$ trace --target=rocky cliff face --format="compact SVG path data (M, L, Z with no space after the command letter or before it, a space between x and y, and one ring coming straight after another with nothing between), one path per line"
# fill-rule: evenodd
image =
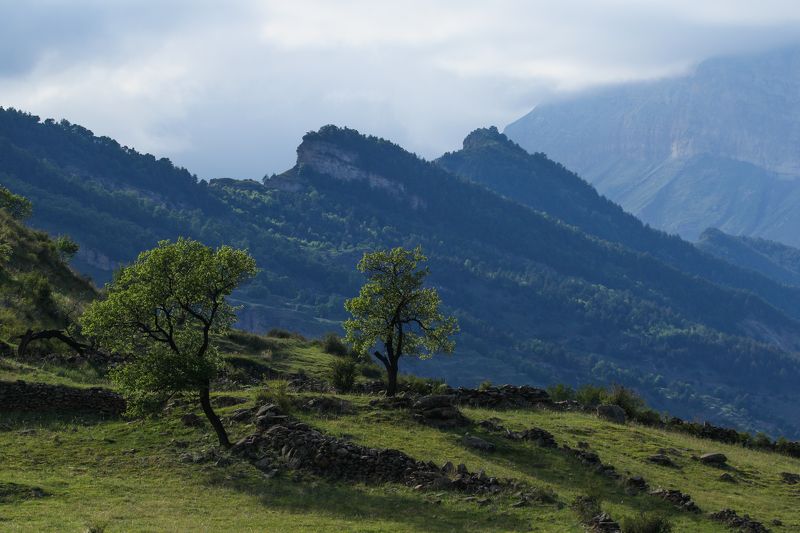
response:
M529 151L542 151L582 174L613 200L655 226L695 240L706 226L722 226L728 231L799 244L800 236L787 224L800 218L800 207L786 205L785 197L800 198L800 72L800 47L755 56L722 58L706 61L689 74L679 78L614 87L578 96L569 100L542 105L506 128L506 133Z

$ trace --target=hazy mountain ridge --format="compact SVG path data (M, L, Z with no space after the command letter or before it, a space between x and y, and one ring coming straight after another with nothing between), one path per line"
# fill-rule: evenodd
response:
M665 264L651 256L583 233L577 228L498 195L418 157L389 142L346 129L327 127L303 137L295 167L265 182L214 180L208 184L177 178L173 194L166 185L151 191L145 167L118 183L110 161L99 156L91 168L60 167L60 157L40 158L8 129L0 134L9 140L1 156L3 183L34 200L34 224L72 234L80 243L116 261L128 261L161 238L189 235L213 245L223 242L249 248L264 271L235 297L246 306L241 323L254 330L286 325L314 335L335 328L344 315L342 300L356 293L360 278L353 267L363 251L378 247L422 244L431 258L432 280L462 324L458 355L411 366L422 373L446 376L451 383L475 383L484 379L522 383L618 381L638 387L655 406L678 413L791 435L800 431L796 413L775 407L774 394L785 394L790 405L800 373L800 365L792 354L800 343L799 324L753 294L727 289ZM77 135L61 124L44 124L28 116L23 122L29 133L59 127L59 135ZM184 172L163 163L168 175Z
M735 265L756 271L788 285L800 286L800 249L791 247L772 241L757 238L729 235L715 228L710 228L702 234L697 244L698 248L715 255Z
M796 245L800 244L796 228L800 226L800 158L796 149L800 135L800 48L790 48L753 56L719 58L706 61L685 77L607 88L540 106L506 128L506 133L528 150L544 152L572 168L629 211L657 227L695 240L706 227L719 227L725 231L763 237Z

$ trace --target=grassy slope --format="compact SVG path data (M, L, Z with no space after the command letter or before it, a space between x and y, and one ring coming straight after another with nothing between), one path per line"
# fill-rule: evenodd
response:
M186 428L178 420L187 408L178 408L156 421L99 420L84 416L4 414L0 434L0 503L3 482L42 487L50 496L0 504L0 529L14 531L82 530L90 526L104 526L107 531L144 531L168 528L177 531L236 530L453 531L583 531L568 505L577 494L602 494L604 506L617 520L644 510L668 513L679 531L726 531L705 517L684 514L649 496L628 496L618 486L594 474L562 453L502 439L477 427L468 430L498 444L498 451L488 454L465 449L458 440L464 431L442 431L419 425L403 412L376 411L368 406L368 397L348 396L358 408L357 414L331 418L297 412L320 429L372 446L398 448L423 460L463 462L472 470L485 469L486 474L523 480L535 486L553 488L561 503L512 508L513 497L500 495L484 508L454 493L416 492L406 487L349 485L289 475L268 479L250 465L237 463L227 467L181 463L180 456L188 451L196 453L214 445L213 435L206 430ZM589 442L604 462L645 477L652 486L678 488L692 495L705 512L731 507L766 522L778 517L785 525L773 531L790 531L800 529L800 516L795 507L800 490L779 482L780 471L800 472L800 461L638 426L614 426L587 415L528 410L500 411L465 409L465 413L475 422L494 416L514 430L538 425L553 432L559 443ZM301 367L321 376L327 356L311 344L289 339L276 341L268 357L247 353L251 361L265 360L270 367L293 371ZM2 361L3 379L19 376L25 379L85 385L94 378L78 371L65 372L53 367L29 367ZM728 456L737 485L718 481L720 470L698 464L688 457L705 451L722 451ZM645 463L642 458L662 447L677 449L680 471ZM252 426L228 424L235 438L252 432ZM255 397L258 387L229 394ZM187 450L175 445L175 441L188 442ZM221 409L223 415L237 408Z

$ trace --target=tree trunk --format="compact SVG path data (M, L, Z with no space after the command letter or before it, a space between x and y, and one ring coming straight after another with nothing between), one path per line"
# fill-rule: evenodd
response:
M35 332L29 328L25 334L19 336L20 342L18 346L18 357L22 358L26 354L28 345L33 341L43 339L49 339L56 338L69 346L81 356L89 346L81 343L72 338L60 330L44 330Z
M227 433L223 425L211 406L209 384L207 384L200 389L200 403L205 414L215 431L217 435L220 445L225 448L230 448L231 446Z
M398 365L396 361L392 361L389 365L386 365L387 371L388 382L387 387L387 396L391 397L396 395L397 387Z

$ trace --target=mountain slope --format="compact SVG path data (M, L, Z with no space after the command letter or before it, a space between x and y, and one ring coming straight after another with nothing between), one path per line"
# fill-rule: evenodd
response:
M787 285L800 286L800 250L776 242L763 239L729 235L717 229L711 228L702 233L696 246L705 251L731 263L763 274Z
M781 241L795 246L799 244L800 159L796 149L800 136L800 48L787 48L755 56L731 57L708 60L684 77L612 87L541 105L506 128L506 134L530 151L545 152L587 178L604 194L634 214L657 227L694 239L707 227Z
M249 248L264 271L235 297L245 306L239 324L255 331L286 325L314 335L337 327L344 315L342 300L356 293L361 280L353 267L363 252L380 247L422 244L431 259L431 279L462 326L456 356L406 366L429 375L442 375L453 383L473 384L485 380L522 383L624 382L639 389L654 406L688 417L700 417L792 436L800 431L800 415L789 407L796 398L800 366L794 355L800 345L799 323L751 293L728 289L677 269L653 257L595 237L474 184L381 139L363 136L352 130L328 127L304 136L294 168L263 183L216 179L206 185L168 163L124 148L106 149L113 144L65 124L45 123L26 115L16 117L25 135L0 129L0 172L3 183L42 206L31 221L42 228L68 232L95 256L84 257L85 263L98 270L106 263L128 261L160 239L188 235L214 245L224 242ZM117 173L118 158L131 160L131 173ZM58 140L58 149L44 158L49 135ZM158 181L173 180L170 184L153 183L152 172L162 172ZM777 406L776 394L786 395Z
M617 242L633 250L648 253L682 271L734 288L754 292L793 317L800 316L800 291L791 289L746 269L741 269L700 251L688 242L645 225L635 217L623 211L618 205L599 195L593 187L577 175L540 153L530 154L494 128L476 130L465 138L462 150L444 155L437 160L438 164L449 171L479 183L502 195L539 211L545 212L594 236L613 242Z
M90 281L79 276L71 270L60 256L52 239L45 233L32 230L0 208L0 246L7 248L7 256L0 258L0 345L16 345L19 336L29 329L64 329L85 304L98 295Z

